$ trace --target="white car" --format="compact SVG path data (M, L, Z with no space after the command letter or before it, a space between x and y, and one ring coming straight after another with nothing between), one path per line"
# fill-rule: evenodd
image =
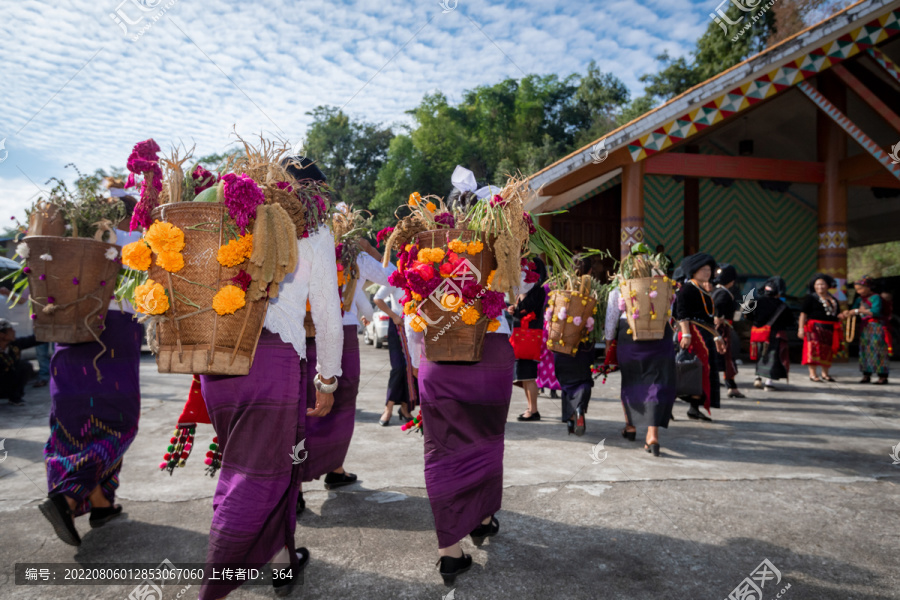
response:
M387 314L380 310L375 309L373 318L366 327L364 334L364 343L371 345L374 343L375 347L380 349L387 341L388 329L390 318Z

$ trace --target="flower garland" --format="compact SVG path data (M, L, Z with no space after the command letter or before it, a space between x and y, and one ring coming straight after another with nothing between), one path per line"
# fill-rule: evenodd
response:
M125 185L126 189L135 186L135 174L144 175L140 193L140 200L135 207L130 224L130 230L149 227L151 220L151 213L158 203L158 198L161 191L163 178L157 154L160 150L159 146L152 138L136 144L127 160L126 167L130 173Z

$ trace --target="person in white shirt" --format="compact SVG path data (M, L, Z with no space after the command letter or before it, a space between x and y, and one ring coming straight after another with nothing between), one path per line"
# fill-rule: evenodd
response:
M341 371L341 356L344 343L334 255L334 239L330 228L309 223L309 236L298 239L298 267L282 281L278 297L270 300L258 346L248 376L201 376L202 393L224 457L213 503L214 508L207 557L207 577L214 566L271 563L275 570L273 583L279 596L288 592L309 561L309 550L295 547L296 506L305 460L311 452L303 448L310 423L331 413ZM303 324L308 300L316 330L317 348L314 407L307 407L306 331ZM205 580L199 594L202 600L223 599L242 582ZM301 174L289 167L288 171L298 182L304 179L324 179L319 170L306 159Z
M308 482L325 475L324 483L326 490L349 485L357 481L357 476L346 471L343 466L354 430L357 398L361 371L359 341L357 326L359 320L355 296L347 299L342 316L343 334L343 347L341 357L341 373L331 414L308 424L305 448L310 452L304 464L303 482ZM363 251L357 257L356 261L360 276L356 284L356 291L360 291L366 280L380 284L386 284L390 273L394 270L393 266L382 267L380 254L362 237L358 242ZM307 364L310 369L316 360L317 346L315 338L307 338L306 350ZM303 512L305 504L301 490L297 505L297 513ZM336 272L336 265L332 261L331 270ZM337 305L341 306L342 301L339 296Z
M405 342L404 315L401 299L404 294L402 289L383 284L374 297L375 305L390 317L388 328L388 345L391 367L387 390L386 403L383 415L379 420L380 426L388 426L393 413L394 405L400 405L399 414L401 421L408 421L413 418L411 412L417 397L416 389L417 385L411 371L408 367L407 348Z

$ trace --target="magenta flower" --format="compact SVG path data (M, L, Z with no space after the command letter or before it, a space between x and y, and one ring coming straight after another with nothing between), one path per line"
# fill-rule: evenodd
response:
M505 297L503 293L491 291L487 291L482 297L481 301L482 311L485 316L491 319L499 317L502 313L506 306Z
M55 303L55 298L53 297L47 297L48 303L53 304Z
M101 287L106 285L106 281L104 280L100 282Z
M79 280L77 278L73 278L72 281L73 285L79 285Z
M26 267L23 268L23 273L28 274L32 272L31 268L26 266Z
M217 174L208 171L200 165L197 164L191 174L192 179L195 181L194 187L195 195L215 185L218 180Z
M452 215L448 213L442 213L434 216L435 223L440 224L448 228L453 228L455 225L455 221Z
M507 203L507 201L499 195L494 195L490 202L490 205L492 208L498 206L505 206Z
M45 274L41 274L39 277L39 280L42 281L46 280L46 276Z
M387 239L395 229L392 227L386 227L378 232L376 235L376 245L380 247L383 241Z
M245 234L251 219L256 218L256 208L265 202L265 197L262 191L253 179L246 175L237 175L231 172L222 177L224 183L224 203L228 210L229 214L241 231L241 235Z
M406 278L400 271L395 271L388 277L388 281L391 286L403 289L407 289L409 285Z
M343 243L339 243L335 248L336 261L341 259L341 257L343 249Z
M242 268L237 275L231 278L231 282L236 286L240 288L246 292L252 280L251 276L244 270Z
M465 284L462 289L463 297L468 301L474 300L483 289L483 288L477 281L473 280L468 280Z
M293 187L290 183L286 182L276 182L276 187L279 189L285 190L285 189L289 192L293 192Z
M30 316L31 320L35 320L37 319L37 315L35 314L33 314Z
M527 212L523 212L523 220L525 221L529 231L529 235L532 235L536 233L536 228L534 224L532 216Z
M162 189L162 171L159 166L157 154L161 149L153 139L148 139L135 145L126 165L130 174L126 183L126 188L135 186L134 175L139 173L143 175L144 179L142 183L139 202L135 207L130 224L130 230L149 227L151 223L151 213L158 203L158 196Z

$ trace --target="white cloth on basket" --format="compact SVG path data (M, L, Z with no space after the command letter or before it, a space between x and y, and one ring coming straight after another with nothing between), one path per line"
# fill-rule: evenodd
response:
M283 341L292 345L300 358L306 358L306 335L304 324L307 298L310 303L313 321L316 329L317 371L323 378L342 375L341 362L343 350L343 329L334 253L334 235L328 227L322 226L308 237L298 240L298 261L295 271L287 275L280 286L278 298L270 299L264 325L269 331L278 334Z

